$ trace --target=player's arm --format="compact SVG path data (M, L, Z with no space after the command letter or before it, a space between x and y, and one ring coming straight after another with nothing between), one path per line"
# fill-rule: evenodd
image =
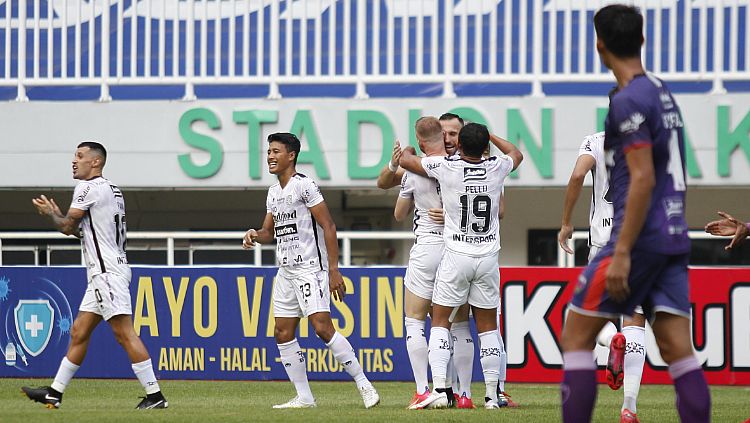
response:
M403 168L399 168L399 162L402 152L399 141L396 141L394 145L391 159L387 165L382 168L377 180L377 187L381 189L388 189L399 185L405 172Z
M396 202L394 209L394 217L397 222L401 222L405 220L410 213L413 205L413 200L410 198L399 197Z
M652 193L655 185L655 176L652 149L650 145L643 145L638 148L634 148L626 153L626 161L630 175L630 184L626 199L624 217L622 227L615 245L613 257L607 272L607 289L611 297L617 301L622 301L626 299L629 293L629 288L627 282L630 269L630 254L633 246L638 237L645 222L650 206Z
M425 177L429 177L426 171L422 165L422 161L421 157L417 156L415 149L411 146L407 146L403 151L400 159L400 163L401 167L411 172Z
M79 238L79 225L85 214L84 210L70 207L66 215L63 215L55 200L42 195L40 197L32 199L32 203L35 207L40 215L48 216L57 230L66 235L73 235Z
M508 141L491 133L490 137L490 141L502 152L513 160L513 166L512 170L515 170L520 164L523 160L523 155L520 151L515 145Z
M256 242L259 243L264 244L272 242L274 238L274 230L273 232L274 225L272 213L267 213L266 215L261 229L249 229L245 234L243 238L243 248L248 249L253 248Z
M339 301L343 300L345 293L345 285L341 274L338 265L339 250L337 236L336 227L326 203L323 201L309 208L312 215L315 220L321 227L324 233L324 240L328 255L329 286L332 297Z
M566 190L564 199L561 228L558 234L558 241L561 248L569 254L574 254L573 250L567 245L567 240L572 238L574 228L571 224L571 216L581 192L586 175L596 164L594 157L588 154L581 154L578 158L570 177Z

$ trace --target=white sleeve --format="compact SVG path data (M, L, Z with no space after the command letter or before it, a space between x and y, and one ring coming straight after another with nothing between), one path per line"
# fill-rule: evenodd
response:
M89 210L97 201L96 191L93 184L83 181L78 183L74 191L72 201L70 207L82 210Z
M444 157L435 156L431 157L423 157L421 161L422 166L428 176L434 179L438 179L442 168L445 161Z
M404 172L401 183L401 188L399 194L399 198L406 198L410 199L413 198L414 188L415 190L414 181L414 175L407 171L408 172Z
M271 200L270 189L268 193L267 192L266 205L266 209L267 213L272 213L272 207Z
M497 164L499 171L503 175L503 179L509 175L513 169L514 164L513 160L510 156L506 155L497 156Z
M311 179L307 177L302 179L302 183L300 186L300 195L301 199L305 202L306 207L310 208L322 203L324 199L320 190L316 183Z
M589 155L597 159L594 151L595 147L593 144L595 139L595 136L588 136L584 138L584 139L579 149L578 157L585 155Z

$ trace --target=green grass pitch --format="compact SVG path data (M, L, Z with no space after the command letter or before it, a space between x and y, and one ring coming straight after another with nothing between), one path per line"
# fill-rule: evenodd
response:
M319 408L303 410L272 410L271 405L284 402L293 396L293 388L289 382L164 381L160 384L171 406L166 410L137 411L133 409L143 394L140 386L136 380L108 380L74 379L65 393L63 405L60 410L49 410L26 399L20 391L22 385L36 386L49 384L51 380L0 379L0 422L91 422L104 423L133 421L142 422L241 422L280 421L285 423L318 421L325 422L385 422L405 421L410 418L425 421L482 422L486 421L529 422L560 422L559 387L554 384L509 384L506 389L522 407L514 409L486 410L439 410L407 411L405 407L414 389L413 383L395 382L374 383L381 396L381 405L366 411L353 382L313 382L312 386ZM713 386L712 390L713 422L744 422L750 415L750 387L733 387ZM677 422L673 388L667 385L648 385L641 388L638 409L639 419L644 422ZM594 416L595 422L618 422L622 391L612 391L605 385L600 385L598 401ZM481 404L484 391L483 384L474 384L474 396Z

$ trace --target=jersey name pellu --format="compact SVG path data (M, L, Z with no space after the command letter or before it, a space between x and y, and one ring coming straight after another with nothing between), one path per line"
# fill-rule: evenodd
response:
M474 163L457 156L451 157L428 157L422 159L422 166L430 177L437 179L440 186L443 205L445 212L444 240L446 249L459 254L480 257L497 253L500 249L499 234L499 206L504 181L513 168L513 161L509 156L491 157Z

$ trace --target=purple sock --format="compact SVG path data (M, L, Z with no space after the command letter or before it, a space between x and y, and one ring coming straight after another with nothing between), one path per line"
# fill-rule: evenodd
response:
M591 350L567 352L563 354L564 370L564 376L561 388L563 422L571 423L590 422L597 395L596 367Z
M691 356L676 361L670 364L669 371L673 379L676 393L676 406L682 423L699 423L710 422L711 410L711 403L710 394L703 370L700 366L695 357Z

